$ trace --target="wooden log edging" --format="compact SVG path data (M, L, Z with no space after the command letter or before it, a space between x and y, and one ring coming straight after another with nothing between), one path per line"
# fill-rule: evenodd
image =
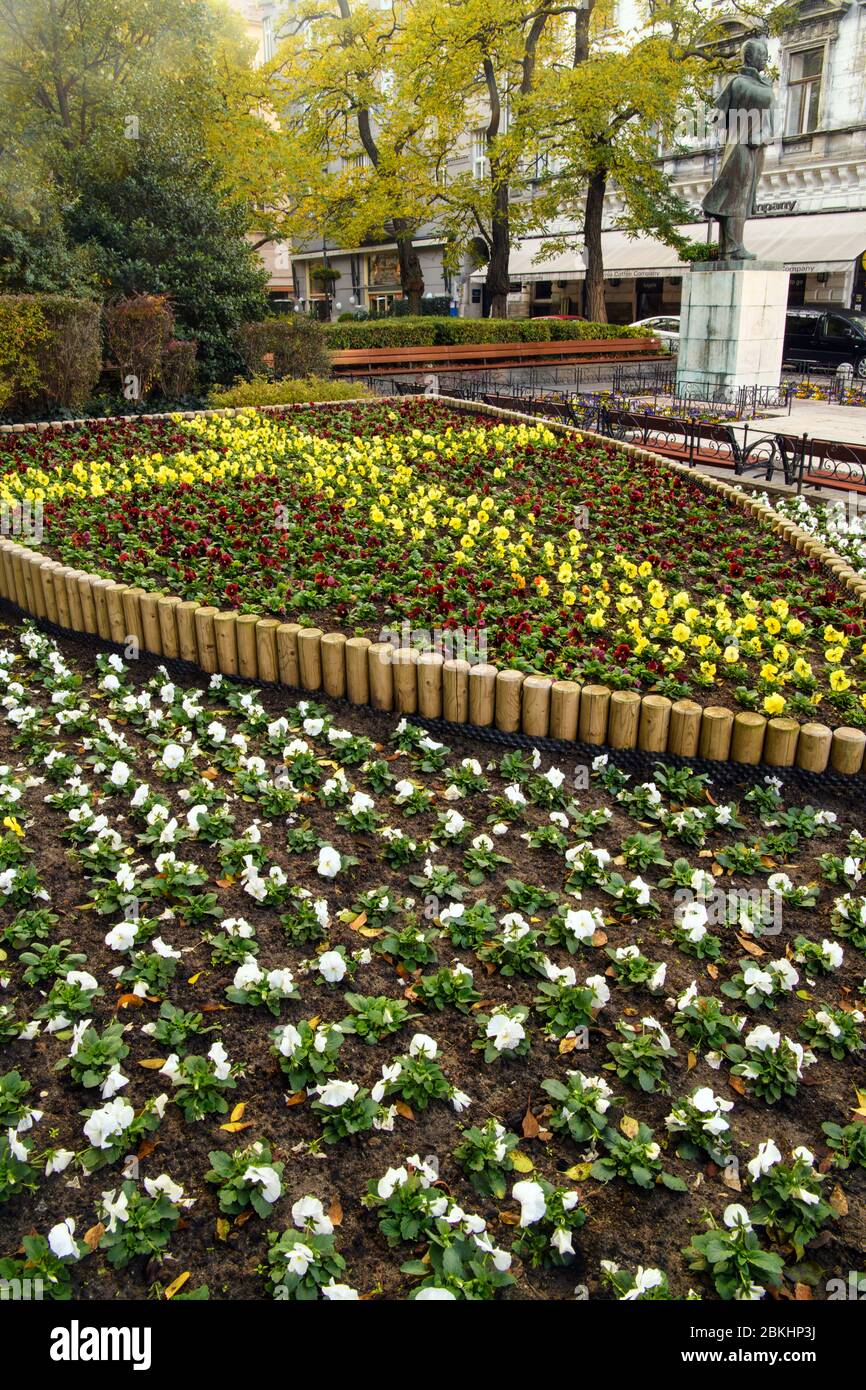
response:
M797 721L668 698L652 693L646 695L532 673L443 659L441 655L345 635L182 600L73 570L8 538L0 538L0 595L29 616L45 619L73 634L96 636L122 644L134 639L142 650L158 657L183 659L204 671L282 685L301 694L324 693L379 710L396 711L473 726L593 746L734 763L743 766L795 767L810 772L856 776L864 769L866 731ZM739 489L636 446L616 444L617 450L680 471L709 490L720 492L829 567L838 581L866 602L866 581L826 546ZM602 435L496 407L482 406L481 413L609 443ZM448 400L448 406L476 414L476 403ZM201 414L234 414L232 408Z

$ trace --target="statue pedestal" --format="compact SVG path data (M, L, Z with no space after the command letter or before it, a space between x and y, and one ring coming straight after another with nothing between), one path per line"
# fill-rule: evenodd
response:
M676 385L678 394L717 400L731 399L743 387L779 389L788 297L789 272L773 262L714 261L696 263L683 279L683 287Z

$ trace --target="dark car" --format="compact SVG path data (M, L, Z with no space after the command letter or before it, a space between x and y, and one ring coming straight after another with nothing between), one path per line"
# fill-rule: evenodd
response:
M830 310L820 307L801 307L788 310L784 343L783 360L785 364L810 364L833 371L843 365L850 365L855 375L866 380L866 313L848 310Z

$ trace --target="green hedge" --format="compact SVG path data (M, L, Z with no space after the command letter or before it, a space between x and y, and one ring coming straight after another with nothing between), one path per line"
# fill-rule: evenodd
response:
M474 343L540 342L647 336L646 330L599 323L554 320L546 318L526 319L501 319L404 316L400 318L334 324L326 327L326 341L330 349L448 345Z

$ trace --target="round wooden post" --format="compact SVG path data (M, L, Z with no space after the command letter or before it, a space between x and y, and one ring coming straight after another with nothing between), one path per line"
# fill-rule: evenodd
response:
M614 749L627 749L636 747L637 743L640 717L641 697L636 691L618 690L612 693L610 698L607 739L608 744Z
M45 618L44 598L42 593L41 576L41 566L44 559L39 552L27 551L25 559L25 585L27 589L32 613L39 618Z
M239 675L237 643L237 617L236 610L217 611L213 619L217 654L218 668L222 675L232 677Z
M577 682L569 680L554 680L551 686L550 721L550 737L566 741L574 741L577 737L580 700L580 687Z
M469 685L470 663L463 659L454 658L443 661L443 715L446 720L456 723L465 723L469 718Z
M68 631L72 626L66 582L66 567L59 564L54 571L54 592L58 615L58 624Z
M699 754L701 758L716 761L723 761L729 758L733 725L733 713L724 707L708 706L702 712L699 745Z
M655 694L650 694L642 698L638 739L638 747L645 752L656 753L663 753L667 750L672 703L669 698Z
M175 614L178 636L179 653L182 660L201 665L203 670L209 670L201 664L196 616L200 606L194 601L182 601L176 605ZM208 612L211 617L217 610L209 608ZM212 627L210 627L210 634L212 639ZM205 622L205 630L209 626ZM215 664L211 669L216 670Z
M540 675L528 675L523 683L522 696L522 732L532 737L547 737L550 724L550 713L552 678Z
M69 614L69 626L76 632L80 633L84 631L84 620L82 611L80 594L78 583L81 572L71 567L67 567L64 576ZM22 606L26 606L26 599ZM23 578L21 587L23 588Z
M301 628L297 635L300 682L303 689L309 691L316 691L322 689L322 667L321 648L322 630L318 628Z
M52 562L43 558L39 563L37 583L42 597L42 616L49 621L57 621L52 612L56 612L54 605L53 586L50 571ZM2 577L2 566L0 566L0 577Z
M794 765L800 726L796 720L784 717L768 719L764 743L763 760L768 766L789 767Z
M139 601L142 591L139 587L132 587L126 589L122 597L125 632L125 638L134 638L140 649L144 647Z
M417 679L419 713L424 717L438 719L442 717L443 707L443 672L444 658L440 652L423 652L419 654L416 671Z
M207 673L212 674L218 672L219 664L216 641L215 622L218 612L217 608L210 606L195 607L194 614L198 665Z
M326 693L332 697L341 699L345 697L347 688L346 667L346 638L341 632L325 633L321 640L322 683Z
M258 621L255 632L258 673L259 681L272 684L279 680L279 672L276 635L279 624L278 619L263 618Z
M54 624L58 624L58 613L54 585L54 575L55 561L43 561L41 568L41 581L46 619ZM5 597L6 582L4 577L4 595Z
M365 705L370 703L370 684L368 664L368 650L371 644L369 639L364 637L354 637L347 640L345 649L347 694L350 702L357 705Z
M389 642L372 643L367 650L370 693L370 702L373 708L381 710L392 710L394 698L392 656L393 648Z
M592 745L600 745L605 743L607 735L608 713L611 694L610 688L604 685L592 684L583 686L581 693L578 731L580 742Z
M157 655L163 655L158 605L160 596L152 593L142 593L139 599L139 604L142 628L143 644L146 650Z
M117 644L124 644L127 631L123 602L123 597L128 585L111 582L106 586L106 600L109 618L110 632L110 639Z
M157 613L159 625L162 654L169 659L178 659L180 651L175 610L181 601L177 595L159 596L157 603Z
M107 588L111 581L99 576L93 580L92 589L96 613L98 634L104 640L111 640L111 633L107 599Z
M14 590L10 584L11 564L10 554L11 542L3 536L0 540L0 594L6 600L14 601Z
M27 594L23 574L22 547L15 542L11 553L16 602L23 611L27 612ZM77 570L68 572L77 574Z
M37 572L35 566L38 558L31 549L25 548L22 552L22 573L27 602L27 609L31 616L39 617L39 603L41 599L41 591L37 593L34 577Z
M260 615L256 614L238 614L236 622L236 633L239 675L252 680L258 679L258 669L256 633Z
M677 700L672 706L668 739L668 752L674 755L685 757L695 757L699 748L702 709L700 705L688 699Z
M833 736L832 730L828 726L818 723L807 723L801 726L797 747L796 760L797 767L811 772L822 773L826 770L829 761Z
M473 725L484 727L490 726L495 718L497 667L487 664L478 664L470 668L468 677L469 699L469 722Z
M301 684L297 635L301 630L300 625L295 623L280 623L277 629L276 638L280 683L298 689Z
M730 756L732 761L744 764L755 765L761 762L767 721L764 716L754 712L740 711L734 717Z
M79 576L78 583L80 603L85 633L98 636L98 627L96 609L93 591L93 581L91 576L84 574Z
M520 729L521 719L521 694L525 676L523 672L515 670L500 670L496 678L495 711L496 728L504 732L515 732Z
M402 714L414 714L418 706L417 683L417 669L418 652L411 648L401 648L393 652L392 661L395 707Z
M842 775L856 775L861 769L864 758L864 747L866 747L866 734L861 730L851 727L843 726L836 729L833 734L830 758L831 768Z

